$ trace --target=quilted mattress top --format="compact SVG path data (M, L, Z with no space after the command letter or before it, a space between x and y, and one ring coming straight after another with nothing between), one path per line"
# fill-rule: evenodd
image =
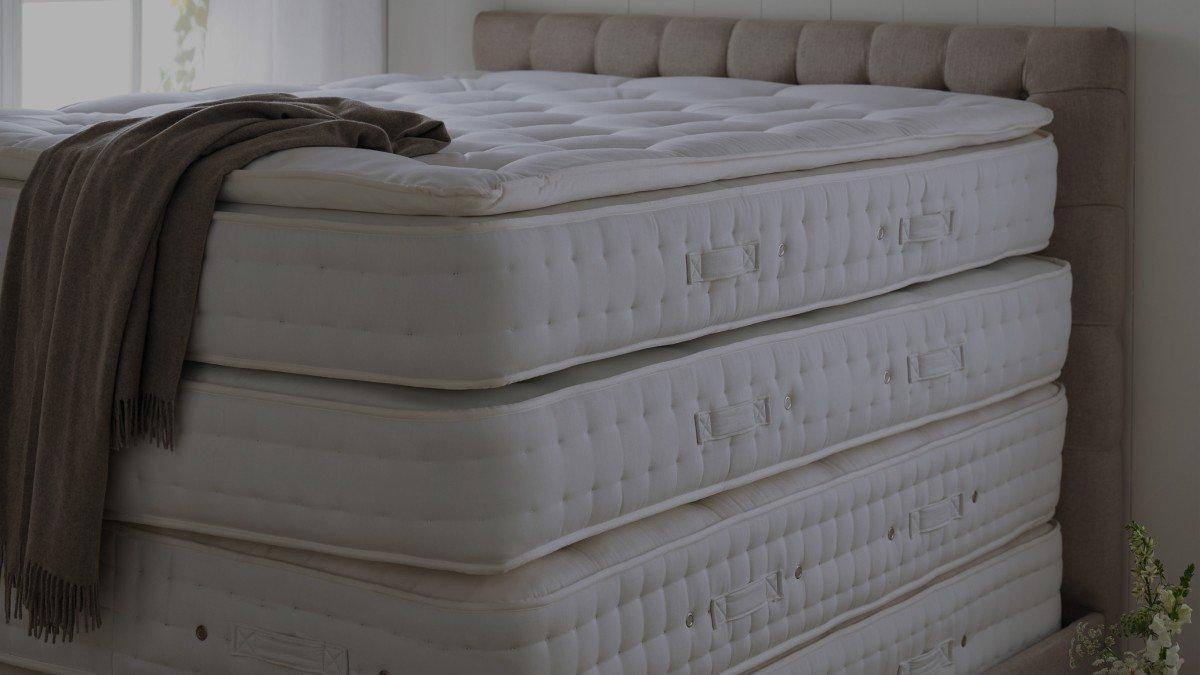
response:
M441 152L417 159L368 150L329 148L294 149L269 155L228 177L222 197L231 202L419 215L477 215L513 212L590 198L874 159L907 156L1010 139L1025 135L1049 123L1051 112L1031 102L985 96L872 85L790 85L727 78L675 77L633 79L602 75L535 71L511 71L432 79L397 74L375 75L314 87L243 85L185 93L125 95L72 105L57 111L0 109L0 179L24 180L40 152L88 125L125 116L148 116L197 102L266 91L285 91L301 96L342 96L384 107L413 110L446 122L454 141Z

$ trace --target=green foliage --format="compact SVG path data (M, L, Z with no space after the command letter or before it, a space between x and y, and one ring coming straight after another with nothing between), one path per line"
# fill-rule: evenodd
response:
M1126 526L1133 562L1131 591L1138 604L1135 609L1122 615L1116 625L1093 627L1081 623L1072 641L1070 652L1070 666L1090 660L1097 673L1117 673L1155 675L1177 674L1182 664L1178 646L1172 641L1191 620L1191 608L1184 601L1189 594L1195 565L1189 565L1174 585L1167 581L1164 564L1155 555L1156 543L1143 525L1132 521ZM1123 639L1141 639L1145 645L1142 651L1118 653Z
M209 8L209 0L170 0L172 6L176 8L179 14L173 29L176 37L176 54L171 68L159 68L161 90L165 92L180 91L190 91L196 77L195 59L198 51L196 44L203 39L203 34L207 27ZM195 41L189 46L189 39L194 37Z

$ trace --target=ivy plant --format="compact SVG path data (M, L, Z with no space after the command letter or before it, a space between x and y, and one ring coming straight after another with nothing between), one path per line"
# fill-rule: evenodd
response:
M161 91L167 92L178 91L190 91L196 77L196 60L198 45L202 43L208 20L209 0L170 0L170 4L178 10L178 17L173 28L175 34L176 54L170 67L159 67Z

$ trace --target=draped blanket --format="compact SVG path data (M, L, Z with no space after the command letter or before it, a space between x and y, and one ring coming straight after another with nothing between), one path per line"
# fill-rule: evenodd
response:
M342 99L299 99L282 93L203 103L143 119L124 119L96 124L42 153L19 197L0 293L0 561L6 621L27 615L29 634L48 640L67 639L98 624L99 545L110 453L146 436L170 448L176 396L194 312L205 245L216 200L225 175L271 152L306 146L357 147L412 156L438 151L450 140L442 123L409 112L381 109Z

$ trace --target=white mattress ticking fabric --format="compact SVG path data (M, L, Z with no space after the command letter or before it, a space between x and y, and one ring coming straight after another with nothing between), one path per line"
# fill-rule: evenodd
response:
M1048 136L1033 137L966 150L603 199L512 215L471 218L408 217L225 205L214 215L188 358L205 363L369 381L454 389L498 386L584 362L856 299L1045 247L1051 234L1057 152ZM0 187L0 235L6 241L19 184Z
M518 211L590 198L887 157L900 157L1021 137L1049 123L1051 111L1028 101L918 89L864 85L789 85L724 78L682 77L634 79L577 73L514 71L432 80L392 74L331 83L316 89L273 85L241 85L188 93L134 94L72 105L60 111L0 110L0 178L24 180L39 152L89 124L130 115L147 116L200 101L266 91L289 91L300 96L337 96L362 100L378 106L414 110L445 122L455 141L440 153L414 159L358 149L311 148L283 151L257 161L227 179L223 198L233 202L407 214L472 215Z
M976 673L985 671L1060 629L1061 538L1057 527L1048 525L992 557L947 578L857 624L835 632L811 646L807 646L759 671L765 674L830 675L837 673L898 673L905 675L924 673Z
M717 672L753 666L820 637L853 620L877 613L947 573L997 550L1048 522L1058 498L1066 404L1060 388L1049 385L979 410L924 426L594 537L503 575L480 576L361 561L204 536L149 532L118 524L110 528L103 577L104 626L68 645L47 645L25 637L20 625L0 626L0 653L96 672L277 672L279 666L316 673L643 673ZM1019 637L1011 643L982 637L977 644L1016 650L1026 633L1051 623L1047 612L1025 613L1027 602L1046 601L1058 591L1057 532L1040 537L1051 544L1019 545L989 562L977 592L953 594L972 609L970 618L1013 617L991 629ZM989 624L970 625L967 650ZM969 661L983 663L996 655L990 652ZM1026 578L1045 592L1030 593Z
M189 368L182 386L174 452L144 444L117 454L110 474L109 515L120 520L370 559L475 573L495 573L527 562L587 536L811 461L842 449L993 401L1056 379L1066 354L1070 324L1070 272L1065 263L1041 258L1017 258L861 302L719 334L684 344L617 357L496 390L443 392L206 366Z

